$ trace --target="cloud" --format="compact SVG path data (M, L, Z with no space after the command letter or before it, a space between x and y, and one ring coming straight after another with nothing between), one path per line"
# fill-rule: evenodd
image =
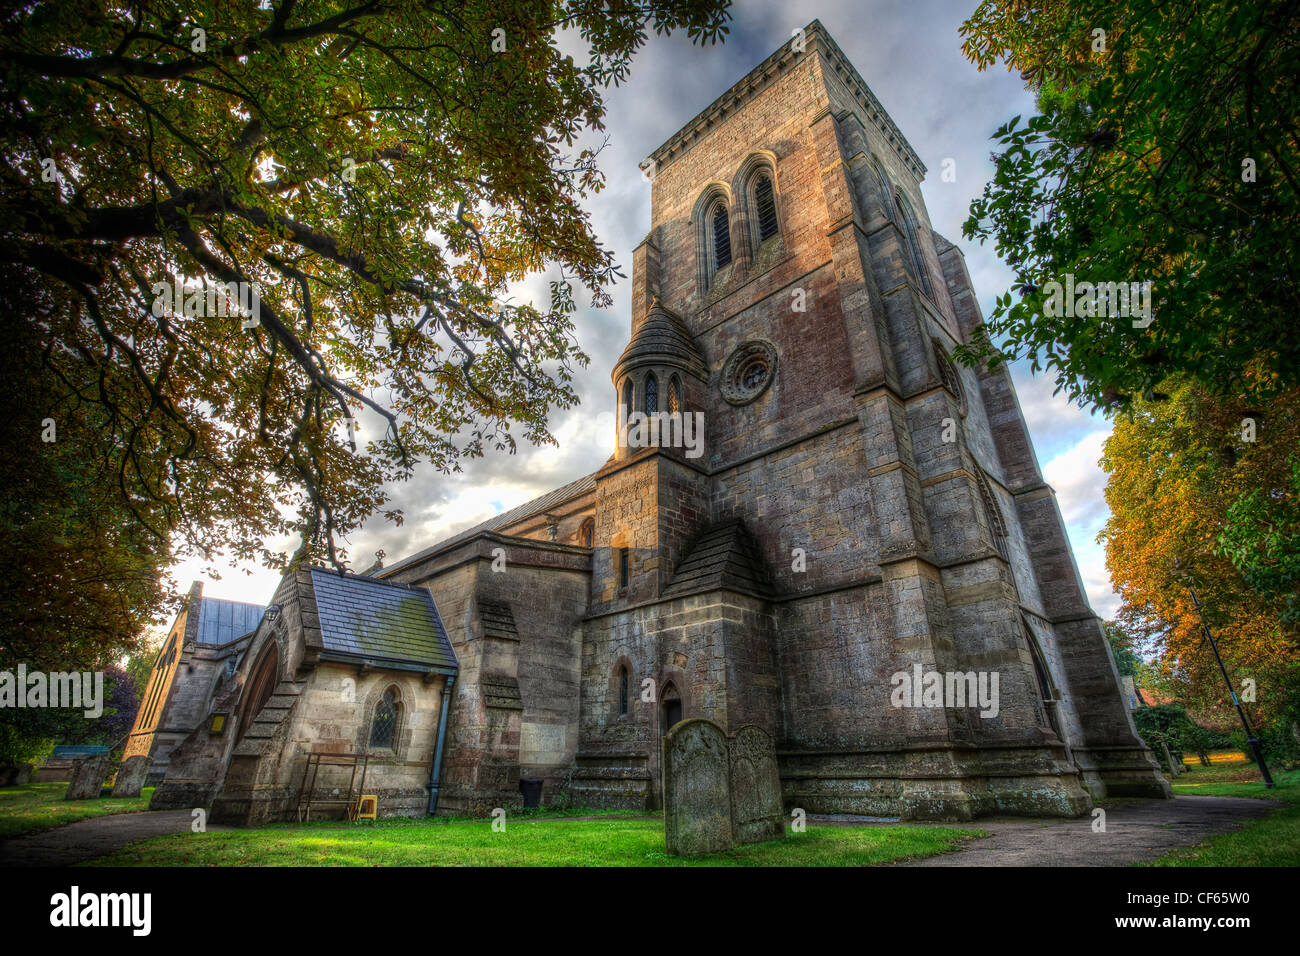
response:
M1090 539L1085 545L1076 548L1075 553L1089 603L1094 611L1105 620L1113 619L1117 614L1121 601L1120 596L1115 592L1109 575L1106 570L1104 549Z
M1106 476L1098 464L1104 444L1111 431L1108 426L1089 431L1076 443L1047 462L1043 467L1044 479L1055 489L1066 528L1090 604L1096 613L1107 619L1114 617L1119 605L1119 597L1115 593L1105 565L1105 550L1095 539L1111 514L1104 498Z
M1099 528L1110 514L1104 499L1106 476L1098 465L1104 442L1110 433L1109 429L1100 429L1087 433L1077 444L1048 461L1043 467L1044 479L1056 490L1066 524L1084 529Z
M1018 361L1010 365L1012 381L1024 416L1040 460L1050 459L1075 446L1088 434L1097 431L1109 432L1110 426L1104 417L1095 414L1068 400L1064 392L1053 394L1056 387L1056 379L1048 373L1031 374L1028 362Z

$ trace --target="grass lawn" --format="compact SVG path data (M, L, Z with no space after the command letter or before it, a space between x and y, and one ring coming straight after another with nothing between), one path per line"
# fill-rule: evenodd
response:
M941 853L964 839L985 835L979 830L926 827L886 826L847 827L809 824L807 830L781 841L749 845L720 854L685 860L665 854L662 818L607 813L596 819L509 819L503 832L493 832L490 820L399 820L355 823L281 824L254 829L169 835L134 844L88 865L219 866L680 866L861 866Z
M1287 808L1276 810L1265 818L1246 823L1240 830L1214 837L1201 846L1174 851L1146 865L1185 867L1220 866L1300 866L1300 769L1287 771L1270 768L1275 784L1272 789L1266 789L1254 763L1234 750L1211 754L1211 767L1202 767L1198 760L1185 764L1189 772L1181 775L1172 783L1175 794L1181 796L1228 796L1278 800L1288 804Z
M135 812L147 810L154 788L145 788L139 798L129 799L100 798L81 801L68 801L63 798L69 784L63 782L50 783L35 783L21 786L0 788L0 839L36 832L84 819L111 814Z

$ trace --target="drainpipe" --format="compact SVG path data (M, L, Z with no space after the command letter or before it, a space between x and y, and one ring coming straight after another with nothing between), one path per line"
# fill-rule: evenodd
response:
M440 719L433 763L431 769L431 775L428 782L430 793L428 808L428 814L433 816L436 812L439 792L440 772L444 746L449 707L456 679L456 674L448 674L446 680L442 695Z

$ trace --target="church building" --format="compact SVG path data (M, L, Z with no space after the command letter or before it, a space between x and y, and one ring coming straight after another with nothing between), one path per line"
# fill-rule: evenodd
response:
M969 369L950 358L983 321L960 250L932 229L919 186L927 169L836 43L815 21L682 127L651 155L651 224L633 259L630 340L613 369L608 410L617 411L616 451L599 470L451 538L358 576L311 568L288 574L220 677L208 676L188 735L170 748L155 806L211 806L214 820L292 819L321 754L363 754L380 815L481 812L524 803L653 809L661 803L661 738L679 720L703 716L732 731L750 722L774 735L786 810L961 821L992 813L1078 816L1103 796L1167 797L1170 789L1134 729L1100 622L1088 605L1053 490L1044 482L1007 369Z

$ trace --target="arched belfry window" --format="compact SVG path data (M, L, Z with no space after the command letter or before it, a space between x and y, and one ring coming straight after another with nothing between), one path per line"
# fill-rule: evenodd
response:
M667 411L671 414L679 414L682 410L681 387L681 380L675 375L669 380L667 399Z
M385 691L376 705L372 720L369 745L373 749L395 749L396 734L400 707L395 687L390 687Z
M775 198L771 178L765 174L760 174L755 182L754 191L758 236L760 243L778 234L779 229Z
M704 186L691 210L691 225L695 234L696 268L696 293L704 302L712 291L718 291L717 274L735 264L731 239L733 199L731 184L715 180ZM745 219L742 206L741 224L743 228ZM722 285L726 284L724 273Z
M730 223L726 205L720 200L713 207L710 217L715 272L731 263Z
M917 220L908 199L900 190L894 190L900 224L903 230L912 272L925 295L933 300L933 291L920 246Z
M579 531L579 543L584 547L592 548L594 541L594 519L588 518L582 524Z
M656 376L652 373L647 375L644 387L644 411L646 415L652 415L657 413L659 409L658 384Z

